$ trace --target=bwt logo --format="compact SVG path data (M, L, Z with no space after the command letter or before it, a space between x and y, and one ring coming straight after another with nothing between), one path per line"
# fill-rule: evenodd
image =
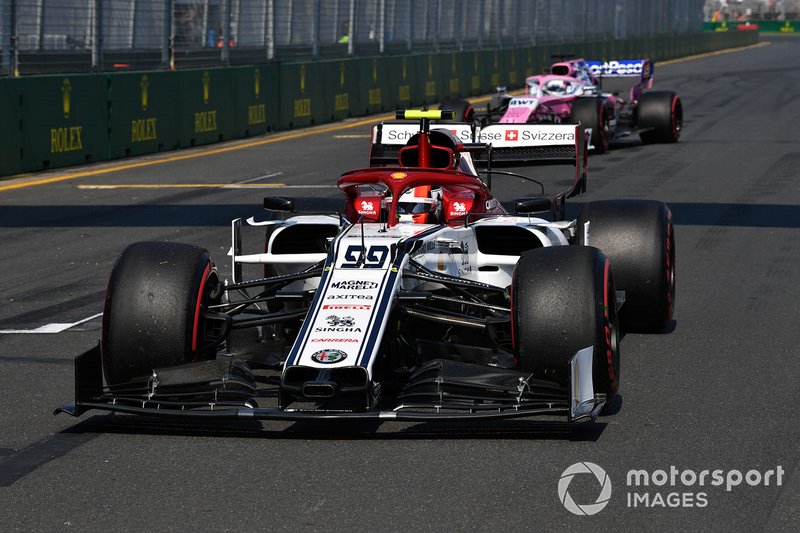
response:
M561 502L567 510L576 515L584 516L597 514L605 508L611 498L612 488L610 479L604 469L594 463L588 462L581 462L569 466L562 474L558 484L558 494ZM594 503L586 504L577 504L570 495L568 491L569 486L575 476L581 474L593 474L600 486L600 492Z
M505 140L508 141L514 141L518 140L518 130L509 130L505 132Z

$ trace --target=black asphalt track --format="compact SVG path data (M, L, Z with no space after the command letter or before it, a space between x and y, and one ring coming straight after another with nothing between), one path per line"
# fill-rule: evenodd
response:
M532 420L485 424L313 425L281 423L220 425L149 421L89 412L77 420L51 411L72 396L72 358L97 342L100 319L94 318L57 333L0 333L0 530L161 531L528 531L796 530L800 521L800 386L800 38L776 38L764 46L656 67L656 87L676 90L683 99L686 121L679 144L642 146L635 138L621 143L608 154L590 158L589 192L572 203L615 198L646 198L667 201L676 221L678 280L676 321L670 333L654 335L629 334L622 340L622 399L616 413L576 427ZM120 171L109 165L46 173L0 183L0 330L27 330L82 321L101 312L104 292L113 261L128 242L164 238L206 246L226 273L230 218L260 214L261 197L268 194L321 197L336 195L331 186L342 171L366 165L369 126L357 124L344 129L311 129L308 134L224 152L184 151L197 157L163 161L169 154L124 162L146 164ZM567 466L588 460L606 470L613 489L608 506L595 516L574 516L559 502L558 483ZM90 185L216 184L245 182L329 186L324 188L85 188ZM575 475L567 490L577 504L593 503L601 490L593 475ZM711 471L702 486L690 475L719 469L734 482L737 470L744 474L740 486L711 486ZM503 201L530 192L520 184L497 184L496 191ZM649 487L628 485L631 469L656 473ZM775 471L768 486L748 486L747 471ZM676 486L652 484L673 467ZM4 190L4 186L43 180L51 182ZM565 167L538 171L563 173Z

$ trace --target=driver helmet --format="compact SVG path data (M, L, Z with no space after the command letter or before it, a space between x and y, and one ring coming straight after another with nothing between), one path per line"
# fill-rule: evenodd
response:
M544 88L544 92L547 94L556 95L562 95L566 94L567 90L567 86L564 80L555 79L557 80L551 80L547 82Z
M435 223L437 211L440 203L441 194L439 190L432 190L432 186L419 186L414 188L410 189L400 196L397 207L398 218L399 222L411 222L420 224Z

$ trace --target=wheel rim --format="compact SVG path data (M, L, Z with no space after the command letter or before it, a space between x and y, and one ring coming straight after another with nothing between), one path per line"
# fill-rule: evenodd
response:
M604 267L604 329L607 371L608 371L610 398L616 395L619 383L619 338L618 319L616 307L616 294L614 288L613 278L610 271L610 262L606 261Z

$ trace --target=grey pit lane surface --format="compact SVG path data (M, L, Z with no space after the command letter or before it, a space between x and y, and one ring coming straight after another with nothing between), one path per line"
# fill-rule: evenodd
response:
M800 481L797 474L800 431L795 403L800 379L798 317L800 294L800 143L800 39L784 38L763 47L656 68L656 88L677 90L684 102L686 125L679 145L643 146L631 138L606 155L590 157L589 192L572 203L609 198L652 198L669 203L676 223L678 278L676 324L671 334L626 336L622 343L622 400L617 413L577 427L538 421L454 425L218 424L145 420L90 412L77 420L50 412L72 396L71 358L97 342L99 319L54 335L0 335L0 521L4 530L352 530L726 530L795 530L800 519ZM230 217L258 214L261 197L278 191L194 189L78 190L84 184L236 182L278 171L284 174L265 181L301 184L332 184L339 172L365 165L368 140L327 133L248 149L0 193L0 265L7 278L0 288L0 329L31 329L50 323L71 323L99 313L112 262L127 243L147 239L178 240L207 246L226 273ZM756 487L627 487L626 472L635 469L668 469L783 470L782 486ZM596 516L573 517L559 502L557 484L566 467L587 460L606 469L613 488L610 504ZM630 494L706 493L706 507L629 508L626 497ZM568 489L578 503L593 503L600 486L590 476L576 476ZM503 201L531 191L496 181L496 191ZM328 196L328 189L279 192L283 195ZM366 135L369 127L359 126L342 132Z

